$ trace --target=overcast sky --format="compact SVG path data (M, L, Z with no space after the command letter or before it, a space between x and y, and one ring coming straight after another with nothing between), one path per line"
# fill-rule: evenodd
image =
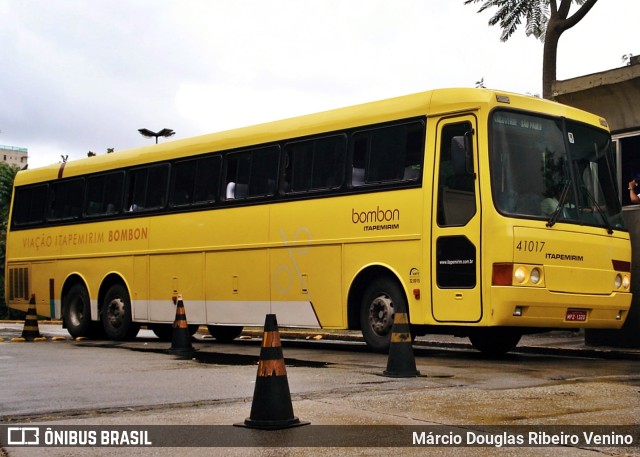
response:
M499 42L500 28L487 26L494 9L478 15L478 4L466 6L458 0L0 0L0 144L28 148L30 168L59 162L62 153L72 159L86 157L88 150L101 154L111 147L118 151L154 142L138 134L139 128L176 130L176 139L441 87L473 87L482 77L487 87L523 93L541 94L542 43L520 30L506 43ZM600 0L583 21L560 37L557 78L565 79L623 66L622 55L640 53L638 28L639 0Z

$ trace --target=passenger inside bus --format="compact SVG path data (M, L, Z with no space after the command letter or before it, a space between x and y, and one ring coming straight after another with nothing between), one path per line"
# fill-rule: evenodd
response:
M247 194L248 185L240 183L232 182L228 182L226 189L226 200L232 200L242 198L246 198Z

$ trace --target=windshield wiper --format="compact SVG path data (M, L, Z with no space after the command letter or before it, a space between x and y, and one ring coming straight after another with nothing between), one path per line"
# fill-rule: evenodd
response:
M583 185L581 186L586 192L586 193L601 217L609 235L613 234L613 229L604 211L596 201L594 196L592 195L587 186Z
M548 227L553 227L557 221L560 213L564 208L565 202L567 198L568 193L571 182L571 179L568 179L565 183L559 198L557 206L551 215L546 225Z

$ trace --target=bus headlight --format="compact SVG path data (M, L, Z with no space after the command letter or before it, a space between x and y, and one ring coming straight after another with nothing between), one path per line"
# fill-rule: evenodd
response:
M618 274L617 274L614 281L614 287L615 289L619 289L622 285L623 280L622 279L622 275Z
M630 279L629 275L625 274L622 274L618 273L615 278L614 281L614 287L615 289L619 289L628 290L630 286Z
M544 267L541 265L534 265L505 263L493 263L492 285L497 286L506 286L545 287L544 272Z
M536 284L540 283L541 276L541 272L539 268L535 267L531 270L530 279L531 283Z

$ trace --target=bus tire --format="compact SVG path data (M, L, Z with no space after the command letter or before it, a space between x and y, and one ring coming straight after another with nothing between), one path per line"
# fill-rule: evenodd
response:
M481 352L485 355L491 357L498 357L503 355L514 349L520 341L522 335L519 331L507 328L499 328L480 328L475 330L469 334L469 338L473 347Z
M207 328L211 336L219 342L223 343L230 342L239 337L243 330L243 326L233 326L211 325L207 325Z
M88 292L85 286L79 283L73 285L65 295L63 299L63 319L66 327L69 333L73 338L82 337L90 337L92 330L90 304L90 300Z
M108 338L112 340L120 341L133 339L137 334L139 330L139 324L133 322L131 304L128 291L122 284L116 284L108 288L101 311L101 318L104 330Z
M173 337L173 333L174 329L172 324L153 324L150 328L153 332L160 340L165 341L172 341ZM189 324L188 327L189 334L192 336L197 333L200 326L196 324Z
M149 327L157 337L162 341L171 341L173 333L173 326L170 324L155 324Z
M360 310L360 321L363 337L368 347L375 352L384 352L388 351L391 337L395 311L400 306L407 310L407 304L403 291L397 282L388 277L381 277L374 280L367 288L364 294Z

